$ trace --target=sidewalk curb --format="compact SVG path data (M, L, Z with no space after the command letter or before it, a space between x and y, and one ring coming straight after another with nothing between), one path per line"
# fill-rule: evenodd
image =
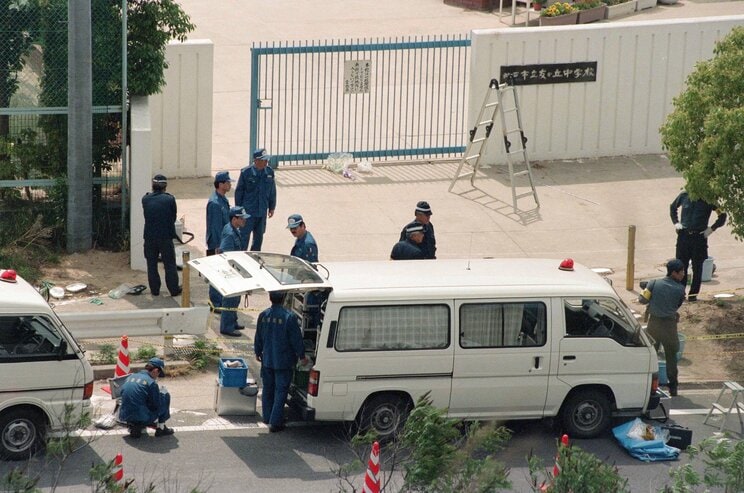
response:
M101 380L114 377L116 365L93 365L94 380ZM167 369L183 368L187 368L191 366L191 362L182 360L176 360L166 362L166 376L167 374ZM146 362L134 362L130 364L130 374L145 368Z

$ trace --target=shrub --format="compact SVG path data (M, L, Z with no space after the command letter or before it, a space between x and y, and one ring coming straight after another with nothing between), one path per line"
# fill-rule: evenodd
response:
M575 13L578 10L573 6L566 2L559 2L551 5L545 9L541 10L541 16L548 17L557 17L557 16Z
M574 2L574 6L577 10L581 11L582 10L586 10L602 6L603 4L602 0L579 0L581 1Z

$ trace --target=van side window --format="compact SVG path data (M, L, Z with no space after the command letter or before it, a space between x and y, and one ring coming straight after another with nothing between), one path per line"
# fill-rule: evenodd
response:
M630 346L644 345L638 336L639 325L635 320L631 321L627 312L615 300L608 298L598 299L564 299L564 307L566 331L566 335L570 337L601 337L613 339L621 345Z
M546 337L546 306L540 302L525 302L523 303L473 303L463 304L460 309L460 345L464 348L499 347L540 346L545 345Z
M440 349L449 347L450 313L448 305L401 305L397 306L380 306L346 307L342 308L339 315L335 345L336 351L362 351Z
M0 362L27 361L32 360L56 358L60 348L62 337L50 322L42 317L36 316L7 316L0 316Z

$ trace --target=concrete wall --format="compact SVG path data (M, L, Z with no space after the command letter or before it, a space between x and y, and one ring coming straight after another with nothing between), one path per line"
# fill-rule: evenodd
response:
M518 65L598 61L597 80L593 82L522 86L518 92L529 158L533 160L561 159L653 153L661 152L659 128L672 107L672 100L683 88L685 80L698 61L712 57L715 42L725 36L734 26L744 24L744 16L655 21L602 23L572 26L477 30L473 32L468 120L471 128L480 110L489 80L499 77L501 65ZM498 122L494 130L499 137L490 141L483 163L506 163L500 136L501 126Z
M149 107L148 103L149 97L132 97L130 103L131 124L130 133L130 208L130 268L137 270L146 270L143 248L144 217L141 202L143 195L151 190L151 182L153 174L151 122Z
M183 42L171 42L166 49L166 59L169 66L165 73L166 85L161 94L151 96L150 107L152 122L153 173L163 173L167 178L211 176L213 91L213 43L209 40L195 40Z

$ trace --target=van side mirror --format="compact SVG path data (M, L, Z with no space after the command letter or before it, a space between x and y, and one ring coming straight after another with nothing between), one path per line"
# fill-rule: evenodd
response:
M67 342L63 339L62 341L61 339L57 352L57 356L58 360L61 360L66 356L67 352Z

